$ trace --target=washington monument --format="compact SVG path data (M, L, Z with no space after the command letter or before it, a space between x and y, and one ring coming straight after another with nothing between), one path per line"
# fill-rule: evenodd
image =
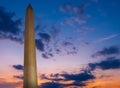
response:
M24 79L23 88L37 88L37 75L36 60L36 49L35 44L34 29L34 15L33 10L31 5L28 5L27 9L26 10L25 25L25 29L24 44Z

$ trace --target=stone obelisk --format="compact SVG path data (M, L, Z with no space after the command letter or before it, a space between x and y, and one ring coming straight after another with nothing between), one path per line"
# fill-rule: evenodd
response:
M26 88L37 88L37 76L36 61L36 49L35 44L34 29L34 15L33 10L31 5L28 5L27 9L26 10L25 26L25 34L24 38L25 36L24 41L24 83L23 87Z

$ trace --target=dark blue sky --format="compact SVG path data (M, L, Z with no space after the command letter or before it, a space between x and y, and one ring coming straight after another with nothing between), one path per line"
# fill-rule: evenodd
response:
M37 51L37 61L38 75L39 75L38 79L43 81L39 81L40 88L50 88L51 83L51 88L55 87L58 88L62 86L62 88L66 88L72 86L79 88L79 86L83 86L83 88L109 88L109 86L104 85L112 85L111 88L118 88L120 79L118 75L120 72L119 67L120 69L120 40L119 42L120 36L120 21L119 23L120 17L120 0L4 0L0 0L0 56L0 60L2 76L0 76L0 88L4 87L7 88L7 85L12 85L8 83L11 82L16 86L15 81L20 82L21 86L23 77L22 72L23 68L24 46L24 36L25 16L25 12L28 4L31 4L34 10L35 32L36 39L35 39ZM110 78L111 78L115 81L111 84ZM70 84L65 84L66 82L70 82ZM95 82L91 83L93 79ZM1 81L3 78L5 81ZM52 84L51 81L55 81ZM12 86L11 86L11 88L16 88ZM8 72L9 69L11 72ZM99 87L100 85L101 82L101 87ZM10 73L10 75L6 74Z

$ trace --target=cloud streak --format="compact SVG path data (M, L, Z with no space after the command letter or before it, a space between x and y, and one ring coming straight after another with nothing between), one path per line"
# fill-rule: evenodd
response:
M24 76L20 75L21 76L15 75L12 77L23 80L24 78Z
M114 38L119 36L119 34L113 34L99 39L96 41L93 42L95 43L100 43Z

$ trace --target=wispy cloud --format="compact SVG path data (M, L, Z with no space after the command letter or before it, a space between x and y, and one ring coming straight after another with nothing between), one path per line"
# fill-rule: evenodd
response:
M96 40L96 41L93 42L95 43L100 43L114 38L119 36L119 34L114 34L107 36Z
M41 56L44 58L49 58L54 56L54 54L59 54L63 51L65 51L67 55L68 54L76 54L76 48L72 43L74 42L71 42L71 45L65 44L65 43L60 45L59 43L59 45L55 45L56 42L61 43L57 41L59 40L58 38L61 32L61 29L56 26L55 24L49 28L50 29L46 31L44 30L48 29L48 25L44 25L44 26L37 24L35 28L37 36L36 40L35 38L36 48L41 52L42 52ZM13 21L14 16L15 18L15 13L11 12L7 12L3 7L0 7L0 20L1 18L0 23L1 21L0 26L0 39L8 39L15 42L22 44L24 43L23 35L24 33L20 27L21 25L21 19L16 19L16 20L14 19ZM84 14L84 11L83 10L85 9L83 4L78 6L73 6L73 5L69 3L67 4L61 5L61 9L64 10L64 13L68 11L69 12L71 13L72 10L72 14L77 15L77 16L69 18L66 22L70 25L71 23L71 25L75 23L79 24L80 25L84 24L87 22L83 19L81 19L80 15ZM67 50L64 50L65 45L68 46L70 47L65 49ZM69 41L64 41L67 42ZM79 11L80 10L82 11Z
M68 4L65 4L61 6L60 7L60 11L64 12L68 12L71 11L72 7L72 4L70 3L66 3Z
M64 25L66 24L71 26L75 26L73 25L77 24L81 25L86 23L86 20L83 18L87 18L89 16L85 13L85 9L87 5L85 3L77 6L72 5L71 3L68 3L60 6L60 11L66 14L67 16L68 14L68 18L64 20L66 21L60 23L63 23L61 25L65 24Z
M77 6L75 6L70 3L67 3L60 6L60 11L66 13L73 14L79 16L85 16L84 10L86 6L86 4L85 3Z
M23 80L24 78L24 76L23 75L17 76L19 75L15 75L12 77Z

